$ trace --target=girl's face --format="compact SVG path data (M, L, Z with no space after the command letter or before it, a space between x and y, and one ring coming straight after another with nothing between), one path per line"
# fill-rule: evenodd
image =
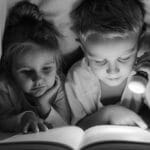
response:
M88 45L86 48L86 54L89 64L89 65L93 71L101 81L103 81L106 85L111 86L116 86L122 83L130 74L133 68L134 63L136 58L137 52L137 37L132 35L130 37L123 39L119 38L113 39L108 39L104 40L97 44L93 45Z
M26 93L34 97L39 97L41 96L49 89L54 85L56 77L56 62L54 57L54 53L46 49L42 49L38 46L34 46L31 50L28 50L22 53L17 55L14 61L13 66L12 73L15 80L21 89Z

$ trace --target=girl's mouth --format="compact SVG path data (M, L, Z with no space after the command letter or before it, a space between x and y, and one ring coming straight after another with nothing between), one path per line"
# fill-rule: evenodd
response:
M39 96L43 95L43 92L44 94L46 90L46 86L41 86L39 87L35 87L31 89L31 93L35 96Z
M39 87L34 87L30 90L34 91L39 90L45 87L46 86L37 86Z

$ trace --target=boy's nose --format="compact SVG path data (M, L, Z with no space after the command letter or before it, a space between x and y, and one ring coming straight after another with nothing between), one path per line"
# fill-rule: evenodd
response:
M109 64L107 69L107 73L110 74L115 74L119 72L120 70L117 64L115 63L111 64Z

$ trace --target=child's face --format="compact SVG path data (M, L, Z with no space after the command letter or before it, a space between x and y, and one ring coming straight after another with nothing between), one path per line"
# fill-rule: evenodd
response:
M128 76L131 72L136 58L137 52L137 36L133 35L123 39L119 38L112 39L108 38L104 40L104 39L97 44L96 45L92 44L90 44L86 45L86 54L88 59L89 65L93 71L98 77L99 79L109 86L116 86L122 83Z
M21 89L26 93L33 96L33 97L37 97L41 96L49 89L54 85L56 74L56 65L54 57L54 54L48 50L39 48L37 45L36 47L32 48L32 49L19 55L18 54L16 59L15 57L15 61L14 63L12 73L13 71L13 76Z

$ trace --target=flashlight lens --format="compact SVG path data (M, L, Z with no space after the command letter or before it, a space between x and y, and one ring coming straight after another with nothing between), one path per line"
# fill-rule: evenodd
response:
M145 92L145 85L140 82L132 81L134 82L129 83L129 85L128 86L131 91L138 94L141 94Z

